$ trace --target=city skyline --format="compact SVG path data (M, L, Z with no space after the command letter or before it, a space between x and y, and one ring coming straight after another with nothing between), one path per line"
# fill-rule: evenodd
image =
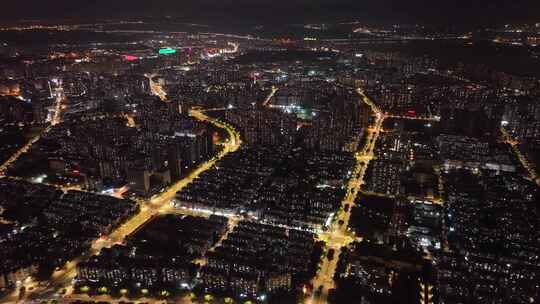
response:
M361 1L222 1L100 1L77 3L60 0L54 3L32 3L22 12L22 3L7 2L10 14L0 26L0 303L81 304L171 303L190 304L527 304L540 302L540 53L540 26L534 3L526 1L433 2Z

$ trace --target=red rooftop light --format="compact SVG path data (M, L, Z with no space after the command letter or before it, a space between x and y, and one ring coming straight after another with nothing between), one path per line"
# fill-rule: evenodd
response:
M134 61L139 59L138 57L131 55L124 55L124 59L127 61Z

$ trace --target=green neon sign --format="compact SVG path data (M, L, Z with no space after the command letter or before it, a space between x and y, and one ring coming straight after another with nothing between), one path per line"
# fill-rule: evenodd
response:
M169 48L162 48L159 50L159 54L161 55L165 55L174 54L177 52L175 49Z

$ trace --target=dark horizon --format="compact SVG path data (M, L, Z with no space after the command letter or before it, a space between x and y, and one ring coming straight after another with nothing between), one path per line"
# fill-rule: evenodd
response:
M324 0L301 0L279 1L262 0L258 1L234 0L215 1L211 0L190 0L184 1L162 0L158 3L139 0L121 0L109 1L97 0L84 2L60 0L53 3L35 0L4 3L0 16L4 21L69 19L84 20L111 18L140 18L169 16L191 22L209 23L213 25L252 25L257 24L272 25L286 23L347 22L355 20L376 25L399 23L414 23L456 27L489 26L518 22L523 23L540 22L540 2L531 0L507 1L503 0L485 1L456 0L439 3L423 0L400 1L392 0L367 0L363 1L345 0L328 1Z

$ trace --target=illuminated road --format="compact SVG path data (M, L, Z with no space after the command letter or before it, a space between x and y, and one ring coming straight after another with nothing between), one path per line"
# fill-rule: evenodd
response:
M266 98L263 102L262 105L263 107L267 107L277 91L278 91L278 88L274 86L272 86L271 92Z
M21 155L29 151L33 144L34 144L40 139L42 135L50 131L53 127L61 122L62 105L65 100L65 95L62 87L60 86L55 89L55 95L54 112L50 121L50 124L37 135L34 137L18 150L5 162L0 167L0 177L4 177L7 170L14 162L18 160ZM15 290L0 300L0 303L12 303L16 302L19 296L18 293L18 289ZM36 288L35 291L37 291L37 283L30 277L21 284L28 290L31 288ZM70 188L61 188L65 191L72 189ZM27 295L32 294L31 290L26 292Z
M241 219L238 217L229 217L228 220L228 225L227 230L215 244L207 251L212 252L214 252L217 247L221 246L222 242L227 239L229 234L233 232L233 231L240 221ZM194 263L203 266L207 264L207 260L206 258L207 254L205 254L205 256L201 258L196 260Z
M226 44L231 47L232 47L232 49L224 48L219 49L219 52L217 53L212 54L208 53L206 55L207 58L213 58L221 56L227 54L233 54L238 52L239 48L239 43L229 42Z
M157 96L163 101L167 100L167 95L162 86L157 83L152 79L157 76L159 75L155 74L145 74L144 76L149 79L150 88L152 93L153 94Z
M507 130L501 127L501 131L503 138L504 142L510 145L511 146L514 153L518 158L522 165L527 171L531 180L535 182L540 186L540 178L537 173L535 169L529 162L525 156L523 155L519 149L519 142L513 139L507 131Z
M230 106L228 107L220 107L210 108L200 109L202 108L197 109L197 111L205 113L212 112L220 111L224 111L232 109L234 109L234 107ZM269 106L269 103L275 94L278 90L278 88L274 86L273 85L271 91L269 94L262 102L262 106L266 107Z
M136 127L136 123L134 119L134 116L132 115L126 115L128 114L124 115L124 119L125 118L127 122L126 124L127 126L132 128Z
M69 262L61 269L53 274L48 283L40 287L29 281L25 286L34 288L31 292L29 287L21 304L27 299L38 298L62 288L67 288L69 293L71 293L70 287L76 275L76 265L91 256L99 253L102 248L109 247L115 244L119 244L124 242L125 238L140 228L154 217L160 214L173 212L173 208L170 203L177 193L183 189L201 174L212 167L215 163L229 153L233 152L238 150L241 144L240 135L229 125L207 116L202 112L193 110L190 115L198 120L208 122L219 128L225 129L229 136L221 152L215 157L201 165L190 174L167 189L166 191L155 196L150 200L140 204L140 212L108 235L100 238L93 242L89 251L83 255ZM18 297L18 289L10 295L3 299L2 303L15 303Z
M50 131L51 128L61 122L62 103L64 102L65 98L64 92L62 87L58 87L55 91L55 95L54 112L49 125L44 129L37 135L31 139L23 146L18 150L0 166L0 177L4 177L7 170L14 162L18 160L21 155L29 151L33 144L37 142L41 137L44 134Z
M190 115L198 120L208 122L227 131L229 137L220 153L215 157L201 165L188 176L174 184L165 191L140 204L140 212L107 236L103 236L92 243L91 248L86 254L71 261L52 275L51 280L42 286L38 286L30 280L23 285L28 288L22 303L30 299L47 298L51 299L55 292L67 287L67 297L58 300L62 302L79 298L85 298L85 296L72 295L71 285L76 275L76 264L97 253L103 248L124 242L125 238L142 227L154 217L160 214L177 213L199 215L205 213L194 210L180 210L172 206L170 202L175 197L177 192L182 190L201 174L212 167L217 161L226 155L239 149L241 142L239 134L229 125L216 119L208 117L203 110L191 110ZM313 296L307 299L305 303L326 303L329 289L334 287L333 277L338 259L340 248L347 245L353 241L359 239L346 230L350 219L350 211L359 192L364 182L364 177L367 165L373 157L374 146L382 129L382 124L385 117L375 104L359 90L362 101L370 106L376 119L374 125L368 132L368 137L366 146L355 154L356 164L349 182L346 195L342 203L343 208L347 203L350 207L346 213L343 209L336 216L335 223L330 227L329 231L320 233L317 237L326 242L328 248L334 249L336 253L333 260L324 259L319 271L313 281L313 287L323 286L321 295L317 297ZM18 292L16 291L7 298L9 304L17 302ZM228 216L232 223L229 228L233 228L239 219L233 216ZM263 104L267 104L277 90L274 88ZM59 122L59 116L55 117L50 124ZM34 290L28 290L31 285ZM337 223L343 221L342 226Z
M193 301L187 296L181 297L183 298L178 297L174 299L174 302L168 301L162 299L150 298L143 297L139 298L135 301L126 297L114 298L109 295L97 295L89 296L85 294L74 294L64 297L66 298L57 298L56 301L60 304L70 304L77 300L82 301L98 303L101 302L107 302L113 304L124 304L129 302L134 303L162 304L166 303L189 304L195 304L200 302Z
M50 126L49 126L41 133L34 137L22 147L18 150L7 160L0 166L0 177L4 177L8 168L23 154L27 152L31 147L34 143L35 143L40 139L43 132L47 132L50 128Z
M362 101L371 107L375 120L374 127L368 130L368 136L366 146L360 151L355 154L356 164L349 181L346 194L342 204L342 209L337 215L336 219L327 232L323 232L318 235L319 239L325 241L327 249L335 249L334 259L330 260L324 257L319 271L316 275L312 282L314 290L322 286L321 292L318 296L314 293L306 299L305 303L310 304L327 303L328 290L334 288L334 282L333 278L339 257L341 247L346 246L356 240L362 240L347 230L351 214L352 208L364 182L364 177L369 161L374 158L374 148L382 128L383 121L386 117L374 103L365 95L361 89L357 89ZM348 211L345 211L344 205L349 205ZM342 220L343 224L339 225Z
M391 115L385 114L386 118L404 119L407 120L418 120L429 121L438 122L441 120L439 119L441 118L432 116L432 117L415 116L397 115Z
M233 54L238 52L239 50L239 46L241 46L237 43L231 42L226 43L230 46L232 46L232 49L223 49L223 53L226 54Z
M51 125L53 126L59 124L61 121L62 104L65 100L65 95L62 87L60 87L56 89L56 91L55 108L53 116L51 120Z

